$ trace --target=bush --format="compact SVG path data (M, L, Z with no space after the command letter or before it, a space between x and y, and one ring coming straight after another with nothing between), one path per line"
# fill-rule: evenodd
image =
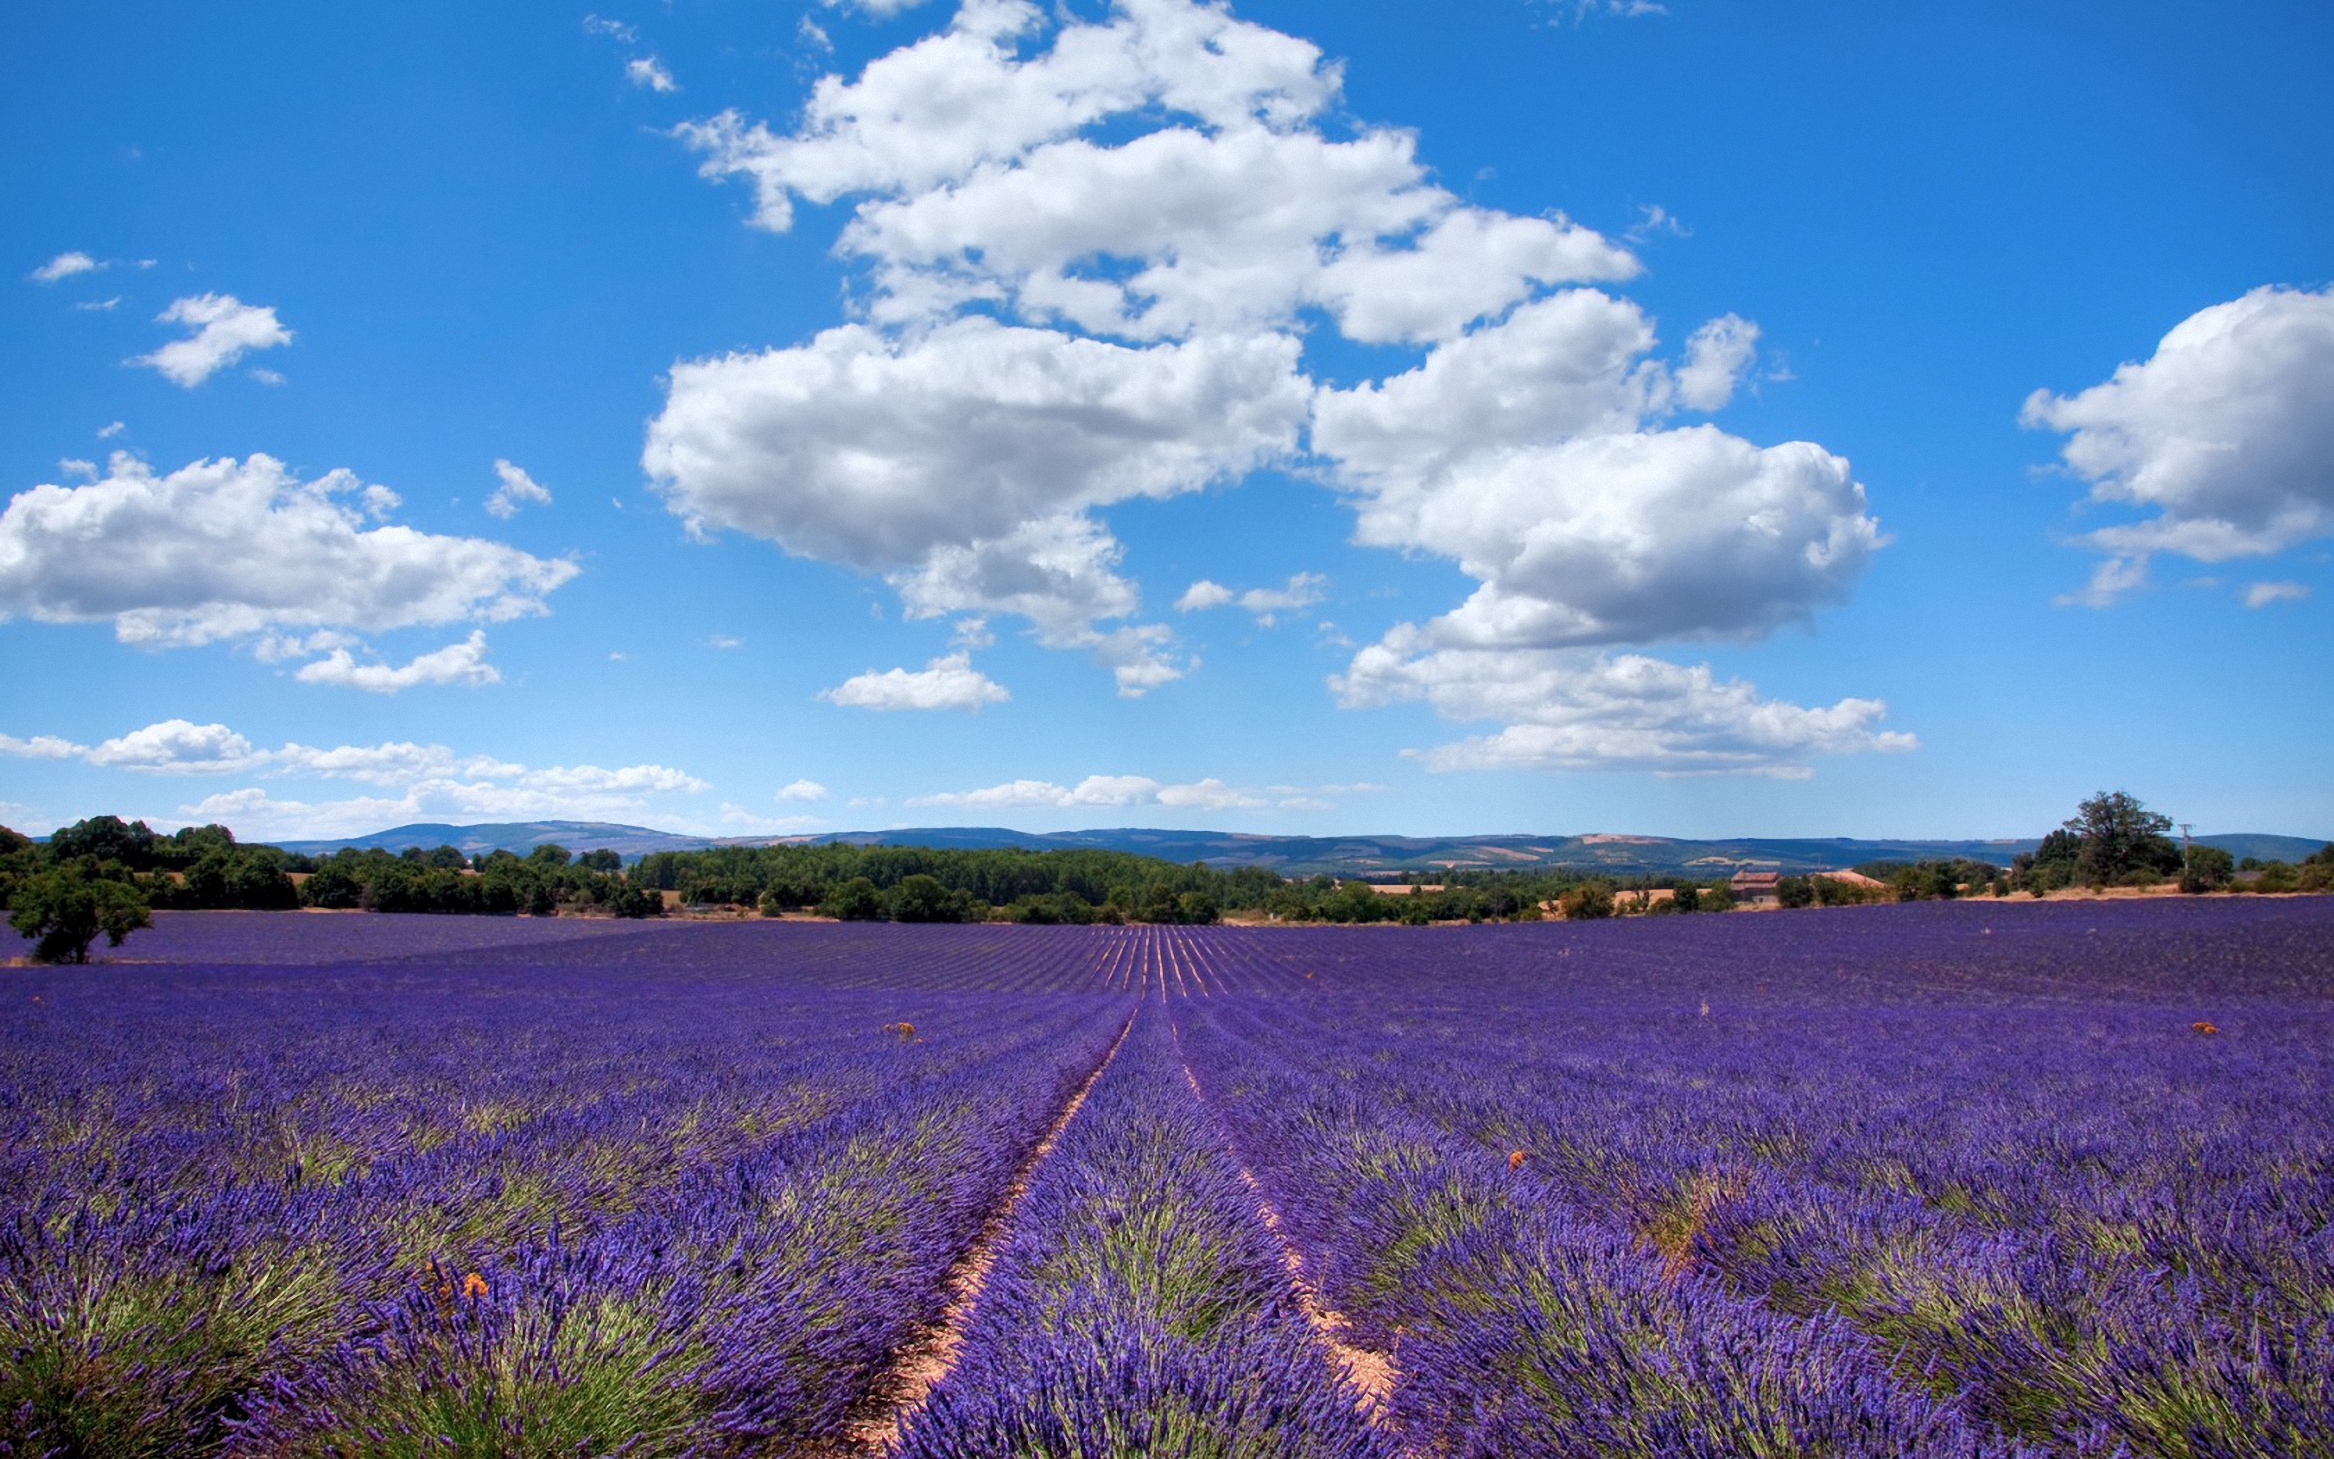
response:
M1563 893L1559 899L1559 906L1565 920L1589 920L1609 918L1615 915L1615 899L1612 885L1600 880L1592 880L1581 883Z

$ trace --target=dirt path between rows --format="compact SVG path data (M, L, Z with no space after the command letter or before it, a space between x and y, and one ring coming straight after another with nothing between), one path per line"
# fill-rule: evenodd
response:
M1316 1337L1355 1394L1358 1406L1372 1425L1384 1424L1389 1397L1399 1374L1390 1356L1346 1342L1351 1322L1330 1305L1307 1271L1301 1254L1286 1232L1282 1217L1256 1177L1234 1151L1234 1159L1242 1179L1254 1198L1258 1217L1277 1242L1301 1310ZM1205 1108L1208 1101L1182 1052L1178 1033L1177 1050L1183 1073L1196 1099Z
M844 1424L841 1441L817 1451L821 1459L856 1459L891 1452L907 1422L953 1368L977 1301L1013 1225L1013 1218L1039 1166L1047 1158L1126 1038L1139 1011L1129 1016L1103 1057L1061 1108L1043 1136L1015 1170L1000 1199L965 1252L945 1277L947 1299L939 1319L914 1333L871 1384L866 1397Z

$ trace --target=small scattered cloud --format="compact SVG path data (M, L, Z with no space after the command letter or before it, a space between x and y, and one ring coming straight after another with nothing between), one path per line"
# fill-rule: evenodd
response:
M845 9L859 11L877 17L888 17L897 15L926 2L926 0L820 0L828 9Z
M907 806L984 811L1025 810L1119 810L1144 807L1203 812L1276 808L1310 811L1336 808L1327 795L1364 787L1240 787L1213 776L1185 783L1165 783L1148 776L1095 774L1069 785L1043 779L1019 779L972 790L942 792L907 798Z
M1638 207L1638 218L1621 236L1628 242L1640 244L1656 237L1691 237L1691 231L1680 219L1659 204L1645 204Z
M779 789L774 795L777 800L791 802L819 802L829 798L829 790L820 783L806 779L798 779Z
M668 68L654 55L630 59L626 66L626 76L633 85L661 94L671 93L678 90L677 83Z
M1552 12L1555 18L1549 23L1580 25L1599 17L1637 18L1669 14L1667 7L1653 0L1531 0L1534 8Z
M172 342L147 355L134 357L125 363L153 368L177 385L191 389L252 351L290 345L295 335L280 323L272 307L247 305L229 294L205 294L177 299L157 318L157 322L184 325L193 331L187 338Z
M638 39L637 28L627 22L602 17L596 14L588 14L581 23L585 33L607 37L625 45L635 44Z
M743 640L739 637L717 633L709 636L707 642L709 647L721 651L731 651L743 647Z
M96 434L98 439L110 439L121 434L126 428L125 422L116 419L98 430Z
M969 653L959 652L931 659L923 670L913 671L897 668L881 672L870 670L822 692L817 696L839 706L883 711L978 710L987 704L1005 702L1011 697L1007 690L971 666Z
M2266 581L2250 584L2243 594L2244 605L2249 609L2259 609L2279 602L2298 601L2310 596L2311 590L2306 584L2290 581Z
M1688 338L1686 359L1676 372L1677 399L1688 409L1706 412L1717 411L1729 402L1737 384L1756 358L1757 326L1731 313L1704 323Z
M99 468L95 462L80 458L61 458L56 465L61 475L95 480L99 474Z
M811 815L798 815L773 817L762 815L736 804L725 802L721 805L719 818L721 826L731 834L758 835L789 835L814 829L825 824L824 818Z
M1178 612L1200 611L1235 605L1250 613L1263 626L1274 627L1280 614L1304 609L1321 602L1327 579L1321 573L1302 572L1292 576L1281 589L1255 589L1239 592L1205 579L1194 582L1173 605Z
M380 662L358 663L347 648L335 648L324 657L305 664L294 675L299 682L354 688L374 693L391 694L422 685L477 687L501 682L500 672L486 660L487 648L484 631L473 631L465 640L419 656L399 667Z
M26 276L35 283L52 284L75 275L97 271L106 266L88 254L77 250L61 253Z
M111 311L118 307L122 301L122 296L116 295L100 300L87 300L75 302L72 307L76 310L86 312L104 312Z
M493 465L499 483L484 504L486 512L500 519L507 520L515 516L525 505L549 505L553 499L551 492L532 478L527 472L505 459L497 459Z

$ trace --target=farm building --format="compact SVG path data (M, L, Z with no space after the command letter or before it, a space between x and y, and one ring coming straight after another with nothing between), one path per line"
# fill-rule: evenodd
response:
M1780 872L1740 870L1730 880L1730 887L1738 903L1745 906L1774 905L1779 901L1778 887Z

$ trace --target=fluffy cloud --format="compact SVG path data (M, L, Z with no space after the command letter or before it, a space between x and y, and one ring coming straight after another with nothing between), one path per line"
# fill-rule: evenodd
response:
M1138 621L1138 591L1105 515L1116 504L1235 480L1310 447L1357 510L1359 542L1450 557L1480 584L1467 603L1380 646L1407 663L1439 652L1524 654L1700 637L1754 638L1841 599L1882 539L1844 460L1806 442L1764 447L1671 417L1725 407L1757 358L1758 327L1730 313L1695 328L1670 360L1639 307L1595 289L1639 272L1627 249L1553 212L1531 217L1472 206L1434 183L1408 133L1342 116L1339 72L1310 44L1190 0L1120 0L1092 21L1018 0L967 0L944 30L819 83L790 131L727 113L679 129L709 176L750 181L761 227L791 228L798 203L847 208L836 251L860 267L859 319L794 347L677 365L643 462L671 508L697 529L727 527L889 578L909 616L1014 614L1043 644L1090 651L1130 695L1189 671L1164 627ZM1359 343L1427 345L1422 363L1391 378L1327 389L1305 374L1303 339L1321 329ZM1193 584L1179 609L1240 605L1261 618L1317 601L1319 583L1300 577L1281 590ZM843 687L880 698L909 687L872 673ZM1592 9L1641 14L1643 0L1603 0Z
M2091 501L2140 508L2151 515L2094 530L2078 540L2107 556L2088 587L2073 600L2103 605L2144 581L2147 558L2162 551L2210 562L2269 555L2334 532L2334 351L2334 288L2315 292L2266 287L2194 314L2165 335L2149 361L2122 364L2109 380L2068 398L2037 390L2025 403L2021 423L2068 434L2061 453L2067 469L2091 484Z
M396 504L396 495L339 470L303 483L272 457L196 462L164 477L125 454L114 458L107 478L81 487L42 485L15 497L0 518L0 612L54 622L112 620L122 641L151 646L180 646L289 630L345 626L379 630L466 620L497 621L545 611L545 597L578 571L571 562L537 558L501 544L370 523Z
M1416 630L1398 631L1385 642L1363 650L1333 685L1346 705L1364 707L1404 700L1424 700L1447 719L1506 721L1495 733L1409 754L1435 769L1637 770L1668 774L1749 774L1796 778L1809 774L1805 761L1813 755L1913 749L1913 736L1879 729L1886 705L1857 697L1814 708L1761 699L1751 683L1720 679L1706 666L1682 666L1640 655L1551 650L1526 651L1431 648Z
M1501 323L1435 349L1419 367L1392 379L1322 396L1312 438L1354 492L1360 542L1448 555L1482 585L1467 603L1434 623L1434 636L1451 646L1541 648L1704 636L1753 637L1842 598L1882 538L1845 461L1807 442L1762 448L1706 425L1660 429L1658 421L1677 406L1720 402L1749 358L1756 331L1731 315L1705 326L1690 342L1687 364L1675 374L1651 356L1653 329L1633 304L1581 289L1526 304Z
M606 818L646 813L654 794L698 794L710 789L706 781L664 765L531 767L486 756L460 754L447 747L403 742L321 748L292 743L264 750L227 726L173 719L88 746L45 735L26 740L0 734L0 754L47 759L76 759L96 766L156 775L258 775L276 779L361 783L395 792L326 800L285 799L264 786L249 786L209 796L179 809L192 820L226 822L247 835L262 837L328 836L421 820L458 819Z
M1282 338L1216 339L1138 349L973 318L906 339L853 324L828 331L806 346L676 365L665 410L652 424L643 463L673 509L694 525L726 527L770 539L793 553L875 570L919 565L935 547L993 540L1040 518L1143 496L1167 496L1228 479L1294 449L1309 392L1296 372L1297 343Z
M198 725L175 717L90 746L53 736L37 736L27 740L0 734L0 753L16 757L59 760L72 759L100 767L158 774L236 773L265 763L270 757L254 748L244 737L221 724Z
M778 800L793 802L818 802L830 798L827 788L817 782L806 779L798 779L783 787L774 794Z
M986 704L1010 700L1007 690L971 666L969 654L960 652L933 659L920 672L897 668L880 672L872 670L853 677L838 686L820 692L819 697L840 706L884 711L958 709L976 711Z
M167 344L150 354L133 358L126 363L152 367L176 384L191 389L251 351L288 345L295 336L279 322L272 307L246 305L229 294L206 294L176 299L156 321L190 327L190 336Z
M416 657L401 667L382 663L357 663L347 648L334 648L325 657L303 665L294 676L301 682L349 687L386 695L420 685L452 685L479 686L501 682L500 672L486 660L487 645L483 631L473 631L466 640Z
M76 250L61 253L31 272L28 276L34 282L49 284L79 274L95 271L105 266L86 253Z
M1235 605L1250 613L1264 626L1272 626L1280 613L1302 610L1320 602L1327 579L1322 574L1303 572L1292 576L1282 589L1250 589L1240 593L1207 579L1195 581L1173 605L1180 612L1200 611Z
M628 60L625 73L632 84L661 94L670 93L678 89L675 79L658 58L652 55Z
M1028 618L1044 644L1094 651L1133 693L1181 672L1150 644L1164 633L1098 626L1136 611L1136 591L1113 570L1119 546L1086 512L1117 501L1193 491L1292 452L1308 404L1294 340L1269 336L1134 348L968 318L907 340L854 324L826 332L807 346L675 366L667 407L652 425L644 463L671 507L700 529L717 525L763 537L796 554L890 574L911 617L960 612L1007 612Z
M353 782L398 790L401 794L315 803L280 799L262 787L250 787L213 796L183 810L198 819L224 819L254 834L327 833L453 815L512 817L587 816L639 812L652 794L704 792L708 783L675 768L647 763L613 768L590 765L531 767L480 755L462 755L444 746L404 742L322 748L290 743L272 750L258 748L228 726L172 719L89 746L46 735L27 740L0 734L0 754L49 759L76 759L95 766L158 775L254 774L303 780Z
M498 458L493 465L499 484L485 503L485 510L500 519L509 520L525 505L549 505L553 499L549 490L538 483L525 471L507 460Z

